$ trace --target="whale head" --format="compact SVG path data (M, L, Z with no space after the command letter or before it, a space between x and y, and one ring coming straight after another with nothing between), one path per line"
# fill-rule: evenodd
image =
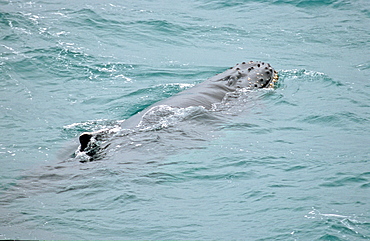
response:
M251 61L249 62L245 62L238 64L222 73L212 78L211 77L211 81L224 81L224 84L230 88L235 89L242 88L246 88L250 89L255 88L272 88L278 79L278 73L272 68L270 64L264 62L258 61Z

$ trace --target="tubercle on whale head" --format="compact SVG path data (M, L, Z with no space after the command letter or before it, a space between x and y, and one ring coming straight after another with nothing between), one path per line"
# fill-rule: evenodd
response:
M278 80L279 76L277 71L272 68L270 64L264 62L258 61L248 61L250 62L245 62L236 65L223 73L220 74L218 79L214 79L214 81L226 81L226 85L235 89L242 88L273 88Z

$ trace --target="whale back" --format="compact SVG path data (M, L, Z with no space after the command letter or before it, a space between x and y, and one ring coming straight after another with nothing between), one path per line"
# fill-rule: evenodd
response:
M129 118L122 123L121 129L134 131L136 129L146 125L144 123L152 123L158 120L158 118L173 108L202 107L206 109L211 109L213 105L222 101L228 93L236 92L239 89L273 88L278 79L278 73L267 63L256 61L244 62L228 69L222 73L218 74L191 88L183 91L171 97L153 104L144 110ZM95 132L88 132L81 134L79 138L80 146L74 156L80 156L83 152L87 158L79 160L82 162L96 160L104 156L102 153L110 145L109 140L111 136L110 130L103 130Z

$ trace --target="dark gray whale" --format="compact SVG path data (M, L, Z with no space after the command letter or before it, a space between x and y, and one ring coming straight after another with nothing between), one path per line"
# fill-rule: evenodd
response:
M193 106L201 106L207 109L211 109L213 105L222 101L228 93L234 92L240 89L245 89L268 88L274 87L274 83L278 80L278 73L272 68L270 64L258 61L251 61L238 64L222 73L218 74L195 86L179 93L171 97L156 103L124 121L121 127L125 129L133 129L139 126L144 117L149 113L156 110L156 107L167 106L177 108L185 108ZM104 132L98 132L82 133L79 138L80 144L78 152L83 152L89 156L94 156L98 147L95 141L104 138Z

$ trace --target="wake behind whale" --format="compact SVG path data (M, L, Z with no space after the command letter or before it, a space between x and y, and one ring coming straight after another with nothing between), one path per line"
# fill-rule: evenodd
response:
M171 97L156 103L124 121L118 127L105 129L94 132L82 133L79 138L80 145L74 154L75 158L82 162L102 159L108 153L121 150L123 146L133 145L135 138L139 138L141 143L136 145L139 149L143 142L155 143L162 138L158 131L166 131L166 127L178 124L182 122L193 123L195 126L201 124L203 130L201 136L191 139L201 140L205 134L207 129L214 124L220 122L220 118L219 114L222 107L236 99L241 95L246 95L246 92L262 88L273 88L278 79L278 74L268 63L251 61L239 64L191 88L181 92ZM191 134L182 131L176 133L171 137L165 136L172 142L181 141L180 136L191 136ZM163 141L157 145L167 146ZM189 132L193 128L187 128ZM197 136L197 132L192 134ZM155 145L152 149L156 149Z

